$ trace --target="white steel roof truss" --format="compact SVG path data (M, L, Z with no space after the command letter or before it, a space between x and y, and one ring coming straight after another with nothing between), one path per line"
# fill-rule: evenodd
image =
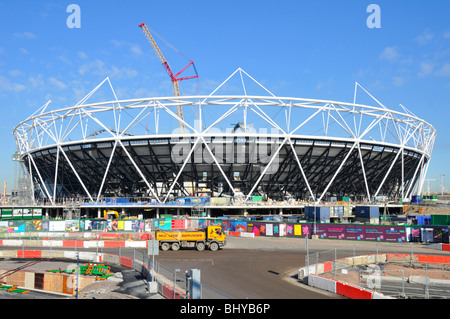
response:
M120 139L116 139L119 143L136 170L139 174L155 198L156 198L158 202L162 202L161 201L159 197L156 193L152 186L150 185L145 176L136 164L132 157L127 150Z
M67 140L72 134L81 132L83 142L92 140L100 142L109 138L88 136L88 129L98 125L114 139L114 146L99 191L99 197L119 143L155 197L160 201L156 193L144 176L126 149L122 141L138 138L141 134L134 137L124 136L154 112L155 134L150 135L145 131L146 138L161 138L169 136L196 138L196 146L201 140L234 194L235 191L231 182L222 169L205 138L212 129L243 107L243 121L247 125L248 109L253 112L264 122L280 131L276 138L284 137L283 142L276 151L277 155L288 141L290 145L309 192L314 199L320 201L329 188L350 155L351 150L347 155L324 190L319 199L315 198L291 139L298 130L309 123L316 123L312 120L321 112L323 136L299 135L294 138L354 142L352 149L357 146L367 195L371 195L363 160L361 143L367 143L399 150L377 190L373 196L377 196L402 152L401 192L408 197L413 191L422 188L437 131L429 124L400 104L403 113L388 109L356 82L353 103L346 103L323 100L277 97L244 71L239 68L207 96L184 96L119 100L108 77L99 84L74 106L52 111L47 110L50 101L43 105L24 121L15 127L14 132L18 151L23 154L57 147L53 192L51 196L32 156L29 156L29 168L33 167L42 183L41 188L53 203L55 199L61 150L89 198L90 195L61 146L76 144L80 142ZM169 134L160 131L159 114L161 108L175 120L182 123L194 133L186 134ZM200 128L181 118L169 108L189 105L198 107L200 122ZM237 73L245 95L214 95L218 90ZM85 104L99 89L107 81L115 100L104 102ZM417 156L404 150L414 151L420 158L419 164L415 167L413 178L405 180L405 161L407 156ZM286 129L264 111L262 107L273 107L284 108ZM202 115L216 106L229 106L226 112L211 122L203 123ZM266 91L271 96L256 96L248 95L250 86L246 86L243 74ZM374 100L380 107L356 104L356 95L359 87ZM352 138L335 137L330 136L332 120ZM115 131L111 129L95 113L108 112L112 115ZM292 112L292 107L313 111L312 115L303 118ZM138 114L128 121L123 118L127 109L136 109ZM247 196L249 197L267 172L269 163ZM371 138L364 142L363 137L374 131L375 126L379 127ZM303 122L293 125L292 114ZM353 117L352 129L347 120L348 115ZM225 136L247 136L236 132ZM171 184L171 191L177 182L178 178ZM178 174L183 173L184 165ZM126 127L120 132L120 126ZM272 155L270 163L275 159ZM209 126L203 130L203 125Z

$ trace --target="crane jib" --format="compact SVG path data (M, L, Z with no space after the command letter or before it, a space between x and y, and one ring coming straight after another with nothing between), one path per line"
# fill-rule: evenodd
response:
M189 79L198 78L198 74L194 64L192 60L188 59L191 62L175 75L173 73L170 67L150 32L144 22L138 25L143 31L147 39L150 43L152 47L169 76L173 84L173 94L176 96L180 96L180 90L179 92L178 82ZM184 120L183 111L181 106L177 106L177 115L179 116L180 120L178 124L181 130L181 133L185 133L185 127ZM176 77L178 76L192 65L196 75L194 76L189 76L178 78ZM183 55L186 59L188 58Z

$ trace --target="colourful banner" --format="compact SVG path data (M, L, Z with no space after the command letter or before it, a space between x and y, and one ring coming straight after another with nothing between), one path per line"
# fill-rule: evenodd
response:
M369 225L365 225L357 224L353 225L347 224L316 224L316 228L312 227L312 234L324 239L333 239L356 240L373 241L396 242L407 242L407 236L405 226L391 226Z

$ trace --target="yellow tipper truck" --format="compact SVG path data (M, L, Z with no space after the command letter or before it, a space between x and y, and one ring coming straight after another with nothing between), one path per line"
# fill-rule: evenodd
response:
M165 231L157 230L155 236L159 243L161 250L166 251L170 249L176 251L183 247L195 248L199 251L203 251L205 248L209 248L210 250L215 251L226 245L226 235L222 232L222 228L219 226L208 226L207 228L200 230L175 230Z

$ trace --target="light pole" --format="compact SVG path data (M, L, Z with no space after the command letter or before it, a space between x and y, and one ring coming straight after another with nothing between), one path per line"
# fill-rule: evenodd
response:
M173 299L175 299L175 295L176 279L176 275L179 271L180 272L182 271L179 269L174 269L174 277L173 292Z

